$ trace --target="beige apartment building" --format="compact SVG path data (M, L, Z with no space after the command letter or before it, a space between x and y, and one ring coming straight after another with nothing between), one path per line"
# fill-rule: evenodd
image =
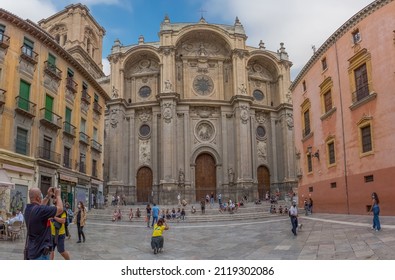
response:
M101 72L101 48L104 29L96 23L85 6L79 4L67 6L65 10L42 22L42 27L28 20L24 20L0 8L0 171L5 184L0 187L0 208L9 211L26 204L28 189L32 187L39 187L45 193L50 186L59 186L62 190L62 198L73 205L80 199L88 206L99 206L103 199L103 170L104 114L105 102L110 98L95 79L105 75ZM70 18L76 19L82 14L85 21L74 22L66 20Z
M234 201L246 197L250 200L263 199L266 192L280 192L282 196L293 191L297 183L293 131L294 124L290 85L290 62L283 43L276 51L267 50L262 41L255 47L246 45L247 34L237 17L233 25L209 24L203 17L198 23L172 23L167 15L161 23L158 42L146 42L142 35L134 45L123 45L120 40L115 40L109 59L111 66L110 85L112 99L107 104L108 110L105 115L105 177L109 194L124 195L129 203L153 202L164 204L177 202L178 195L189 202L199 201L207 195L222 195L223 201L230 199Z
M314 212L366 214L371 205L371 193L376 192L380 199L381 215L394 215L395 191L394 192L395 154L394 146L395 138L395 96L394 92L395 84L395 1L379 0L373 2L356 14L335 31L315 53L296 78L291 87L293 97L295 133L295 143L297 154L299 183L298 188L300 207L306 198L313 198Z

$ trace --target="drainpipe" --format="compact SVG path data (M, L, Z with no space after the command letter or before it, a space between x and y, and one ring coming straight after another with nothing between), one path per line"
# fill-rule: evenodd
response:
M348 189L348 181L347 162L346 145L344 128L344 124L343 103L341 86L339 64L338 54L337 43L335 42L336 63L337 69L338 79L338 83L340 102L341 123L342 133L342 135L343 153L344 154L343 159L344 170L345 188L346 195L347 209L347 213L350 214L349 200Z

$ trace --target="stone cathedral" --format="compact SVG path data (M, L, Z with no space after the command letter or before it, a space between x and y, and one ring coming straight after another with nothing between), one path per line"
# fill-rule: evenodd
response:
M277 51L266 50L262 40L257 47L246 46L247 35L238 17L233 25L210 24L202 17L198 23L172 23L167 15L161 23L158 42L145 42L144 37L140 36L137 44L125 46L118 40L114 42L109 59L111 66L111 74L107 82L112 99L107 104L105 119L104 175L108 193L124 196L128 203L141 203L148 202L162 204L176 203L178 195L190 203L199 201L208 194L221 195L223 199L236 201L244 197L250 201L264 198L266 191L285 194L297 186L294 145L292 99L289 91L291 63L283 43Z

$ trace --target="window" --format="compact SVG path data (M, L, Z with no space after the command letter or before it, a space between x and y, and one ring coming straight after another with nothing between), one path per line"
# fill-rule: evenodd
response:
M56 57L50 53L48 55L48 64L49 68L50 66L55 67L56 65Z
M20 86L18 103L18 107L26 111L29 111L29 107L30 103L29 104L30 94L30 84L22 80L20 80Z
M94 94L94 101L95 103L99 103L99 95L95 93Z
M355 44L359 43L361 39L361 35L359 31L359 29L357 29L353 31L352 34L352 39L354 44Z
M67 168L71 168L70 149L71 150L69 147L64 147L63 160L63 166Z
M82 153L80 153L79 171L83 173L87 172L86 171L86 155Z
M374 176L372 175L366 175L368 176L364 176L364 179L365 183L372 182L374 181Z
M313 171L312 166L312 158L311 154L307 154L307 165L308 173L311 173Z
M73 78L74 76L74 71L69 68L68 69L67 71L67 75L69 78Z
M98 175L97 165L97 161L93 159L92 162L92 175L93 177L97 177Z
M310 126L310 120L309 109L308 109L303 113L304 127L304 131L303 136L305 136L309 135L311 131Z
M146 98L150 96L151 94L151 88L147 86L144 86L140 88L139 91L139 96L143 98Z
M371 130L371 126L369 125L365 126L360 128L361 134L362 153L364 153L372 151L372 145Z
M52 139L48 137L44 137L43 148L43 152L42 156L44 159L51 160L51 151Z
M5 26L0 24L0 42L3 42L4 40L4 38Z
M359 101L369 95L368 77L367 73L366 64L364 64L354 70L354 74L356 87L356 95L355 93L356 100L353 101Z
M322 65L322 69L323 71L327 69L327 62L326 58L323 58L321 61Z
M85 133L86 129L86 120L82 118L81 119L80 132L81 132Z
M53 121L53 106L54 98L48 95L46 95L45 104L45 119L51 122Z
M332 182L331 184L330 182L330 187L332 188L336 188L337 187L337 183L336 182Z
M331 142L327 143L328 160L328 164L331 165L335 164L336 163L335 150L335 144L333 139Z
M71 133L71 118L72 110L70 108L66 107L65 112L65 131L69 133Z
M254 100L261 101L264 99L264 95L262 91L258 90L254 90L253 95L253 97L256 99Z
M33 58L33 52L34 46L34 42L30 40L25 37L24 40L23 46L22 48L22 52L26 55Z
M332 108L332 98L331 91L327 91L323 96L324 100L324 105L325 113L329 112Z
M309 192L313 192L314 190L312 186L310 187L309 188Z
M17 127L16 143L15 148L16 153L22 154L24 155L28 155L28 130L23 129L19 127Z
M93 130L93 140L97 142L98 140L98 129L94 127Z

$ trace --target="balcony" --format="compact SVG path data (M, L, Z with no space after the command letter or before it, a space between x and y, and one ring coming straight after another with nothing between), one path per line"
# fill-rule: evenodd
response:
M83 132L78 133L80 134L79 137L79 142L86 145L89 145L89 141L90 137L86 134Z
M91 139L91 148L101 153L102 151L102 145L93 139Z
M5 96L6 90L0 89L0 107L5 104Z
M55 130L62 128L62 117L49 110L45 108L41 108L43 109L40 109L40 123L49 128Z
M5 33L0 33L0 48L5 49L7 49L9 47L10 41L10 37L4 34Z
M63 159L63 167L70 169L72 169L73 163L73 161L71 157L68 157L64 156Z
M75 94L77 92L77 88L78 84L74 81L73 77L69 77L69 75L66 80L66 88L68 89Z
M55 163L60 164L61 155L58 153L51 151L51 150L44 147L38 147L37 150L37 157L41 159L47 160Z
M46 74L54 79L59 80L57 81L61 80L61 77L62 71L56 67L57 66L53 64L48 62L49 61L45 61L44 64L44 71Z
M64 121L63 124L63 134L64 134L70 137L75 138L76 136L76 127L74 126L70 123L66 121Z
M34 118L36 115L36 104L29 101L30 100L25 99L20 96L18 96L15 98L16 102L16 106L15 110L16 112L29 118Z
M30 63L31 64L37 64L38 60L38 54L35 52L30 48L24 45L24 46L21 47L21 58Z
M89 105L91 102L91 97L88 93L86 89L85 89L83 90L82 91L81 100L84 102Z
M367 84L360 86L356 91L352 93L352 102L355 103L360 101L366 97L369 96L369 85Z
M100 106L98 102L94 102L93 105L93 110L100 115L102 114L102 106Z

